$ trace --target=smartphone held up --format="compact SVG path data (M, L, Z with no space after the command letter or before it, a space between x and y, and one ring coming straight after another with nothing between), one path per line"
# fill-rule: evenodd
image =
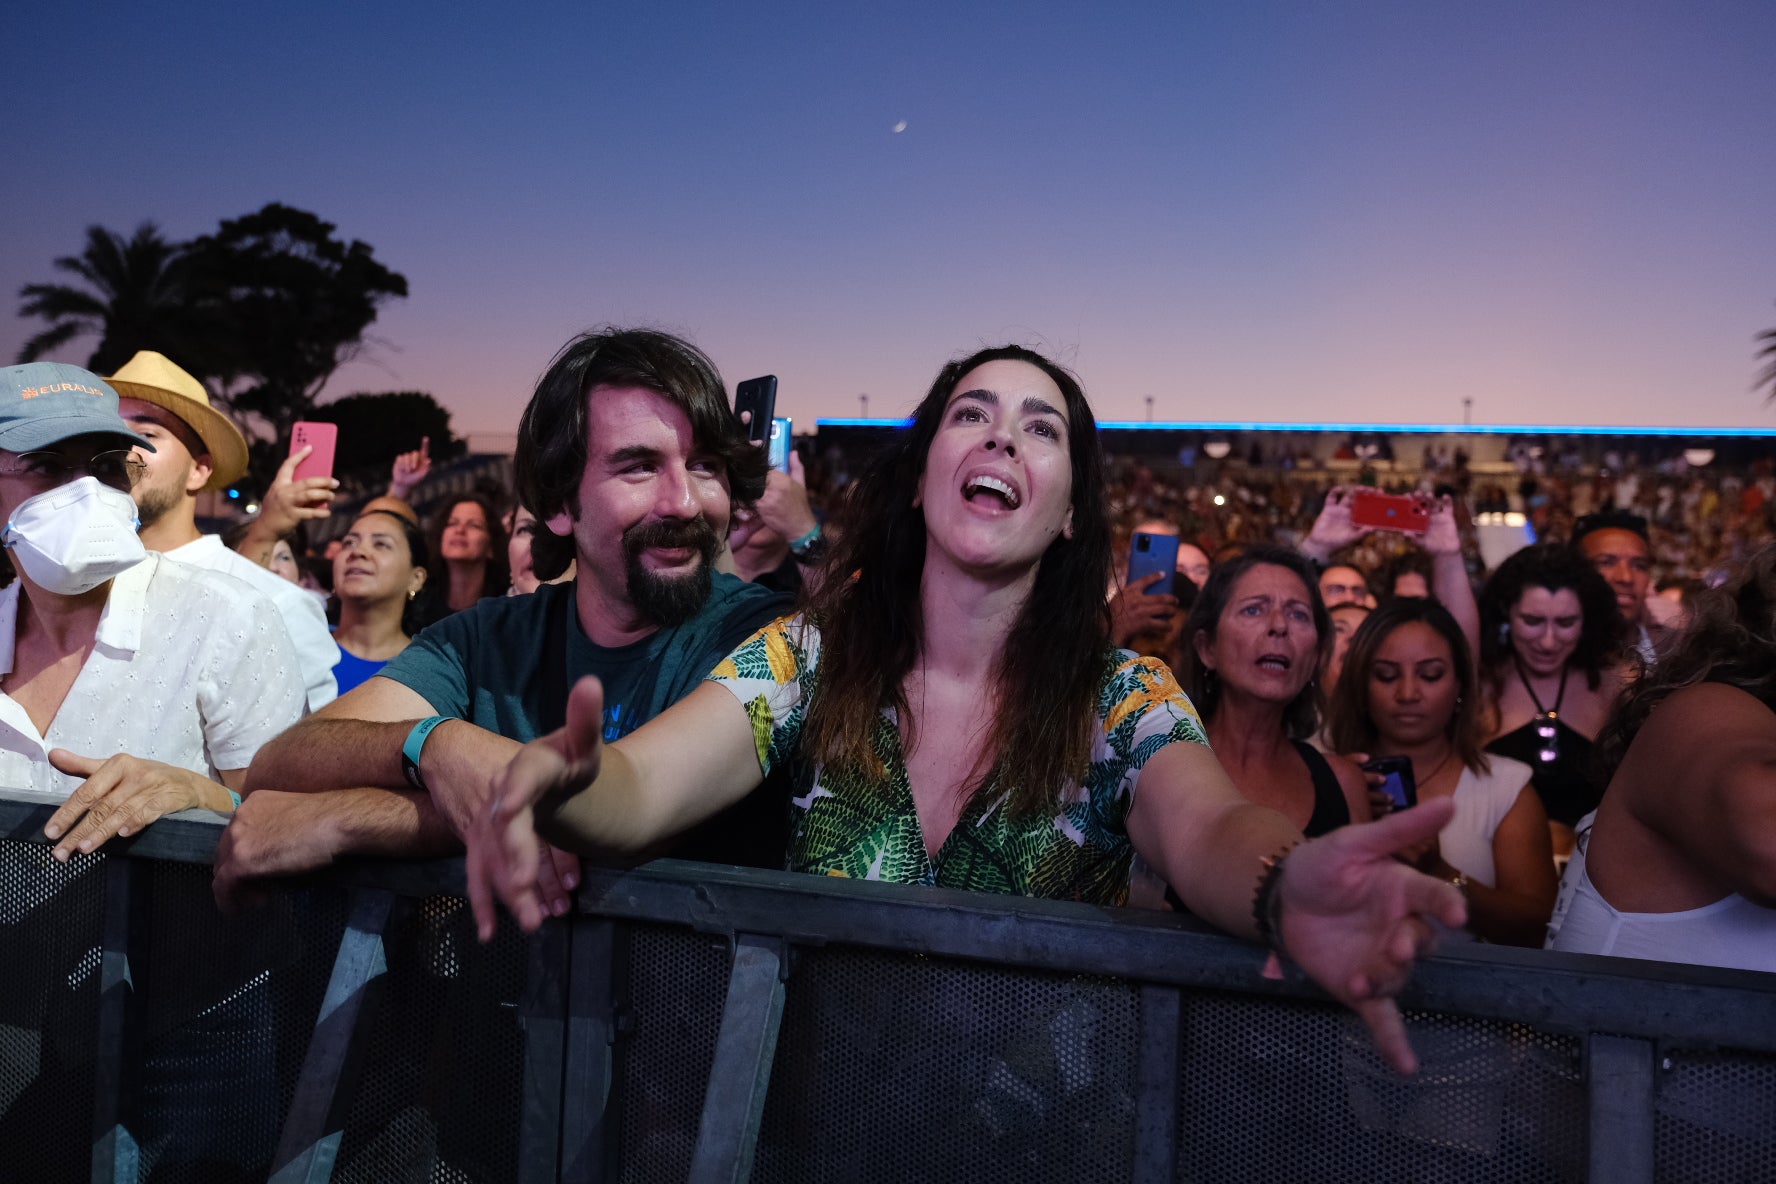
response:
M1351 494L1351 518L1354 525L1371 529L1388 530L1422 534L1428 530L1430 523L1430 509L1422 499L1409 495L1393 495L1370 489L1358 489Z
M773 374L739 382L735 392L734 415L742 424L750 441L761 446L769 444L772 423L775 416L775 405L778 380Z
M1128 583L1132 584L1152 574L1161 573L1161 578L1145 590L1150 595L1174 595L1176 564L1179 548L1179 537L1172 535L1137 532L1132 536L1128 568Z
M330 478L333 474L336 452L338 425L333 423L310 421L299 421L292 428L290 455L294 456L305 448L312 448L310 455L297 464L292 479L299 481L313 477Z

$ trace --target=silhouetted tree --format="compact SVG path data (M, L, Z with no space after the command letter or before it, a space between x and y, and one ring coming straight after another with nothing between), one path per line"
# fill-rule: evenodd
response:
M312 415L317 397L333 373L362 350L365 334L385 299L407 296L407 280L375 259L371 246L357 239L347 243L334 237L335 226L311 213L273 202L254 214L223 222L216 233L196 239L186 251L187 289L197 315L210 332L218 353L228 358L227 375L249 384L229 396L234 409L264 417L276 442L287 438L291 424Z
M419 448L422 438L430 437L429 451L435 463L447 462L465 454L467 444L451 434L451 414L427 392L354 393L315 408L308 418L340 425L334 466L336 473L356 473L385 482L396 454Z
M56 259L52 266L85 282L83 287L52 283L25 285L20 291L20 316L46 319L50 326L25 343L17 360L22 363L39 359L84 335L99 338L86 366L104 375L123 365L138 349L153 348L175 357L193 373L204 368L201 362L190 360L192 339L191 308L181 282L181 245L163 239L154 224L144 222L129 239L98 225L88 226L86 243L80 254Z

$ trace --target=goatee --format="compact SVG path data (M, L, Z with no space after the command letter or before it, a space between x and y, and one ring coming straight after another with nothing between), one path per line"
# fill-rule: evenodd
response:
M680 625L696 616L707 602L712 591L714 561L720 549L720 541L708 520L701 515L692 519L664 519L641 522L624 532L622 540L630 600L648 619L663 627ZM692 571L678 575L662 575L648 569L642 562L643 553L650 548L695 550L701 560Z

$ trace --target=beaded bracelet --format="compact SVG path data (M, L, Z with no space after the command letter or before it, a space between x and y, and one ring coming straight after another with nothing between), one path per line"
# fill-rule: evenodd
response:
M1275 853L1262 859L1260 872L1253 899L1253 920L1261 942L1277 954L1285 954L1281 933L1281 901L1279 889L1285 860L1298 844L1299 840L1287 844Z

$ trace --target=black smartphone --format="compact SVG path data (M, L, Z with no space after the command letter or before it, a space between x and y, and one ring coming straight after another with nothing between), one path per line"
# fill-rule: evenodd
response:
M1127 583L1132 585L1147 575L1161 572L1162 578L1145 590L1148 595L1174 595L1176 560L1179 548L1178 536L1137 532L1132 536Z
M744 425L750 441L761 446L768 444L774 413L778 379L773 374L743 381L736 388L734 411L737 420L745 413L751 412Z
M1415 778L1411 758L1404 755L1371 759L1360 766L1362 771L1383 774L1385 781L1381 788L1393 802L1396 809L1405 809L1416 805L1418 801Z

